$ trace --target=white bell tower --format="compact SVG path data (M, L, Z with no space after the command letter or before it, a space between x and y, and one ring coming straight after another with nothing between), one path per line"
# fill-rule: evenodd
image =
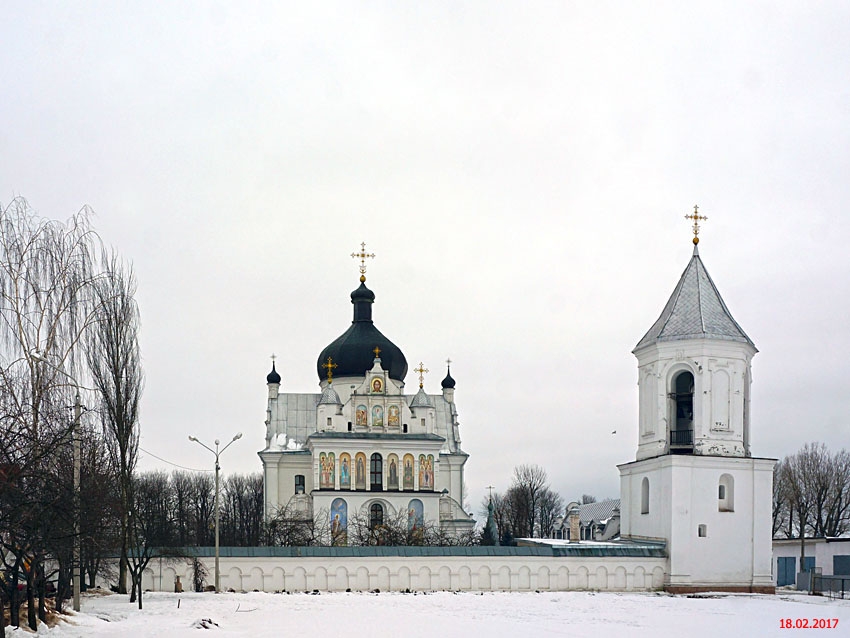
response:
M771 503L774 459L752 458L750 450L750 408L751 360L758 350L729 312L698 254L697 221L705 218L694 212L694 249L692 257L659 318L632 351L638 360L639 411L638 446L635 461L618 466L621 474L621 535L625 538L664 540L669 558L665 589L675 592L712 590L772 592L771 559L772 552Z

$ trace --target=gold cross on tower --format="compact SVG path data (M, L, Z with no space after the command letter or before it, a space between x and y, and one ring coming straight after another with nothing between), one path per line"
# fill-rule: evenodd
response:
M699 227L698 222L707 220L708 218L704 216L698 214L698 207L699 206L695 205L693 214L685 215L685 219L693 220L693 231L694 235L693 242L696 246L699 242L698 236L699 232Z
M376 346L373 351L375 355L375 359L378 359L380 354L381 350Z
M332 384L332 373L333 369L337 367L338 364L332 363L332 358L329 356L326 363L320 366L327 369L327 374L328 382Z
M430 371L424 368L424 364L420 361L419 368L414 369L414 372L419 372L419 387L423 389L424 381L424 373L428 373Z
M375 258L375 253L370 254L366 253L365 248L365 242L361 242L361 252L356 252L351 254L352 258L360 258L360 265L359 267L361 275L360 279L361 283L365 282L366 263L365 260L367 258Z

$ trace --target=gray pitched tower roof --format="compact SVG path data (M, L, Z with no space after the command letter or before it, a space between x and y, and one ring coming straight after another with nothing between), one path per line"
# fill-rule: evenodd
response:
M658 319L636 346L633 352L651 344L659 342L692 339L711 339L733 341L746 343L755 348L753 343L732 316L700 258L698 250L695 244L692 258Z

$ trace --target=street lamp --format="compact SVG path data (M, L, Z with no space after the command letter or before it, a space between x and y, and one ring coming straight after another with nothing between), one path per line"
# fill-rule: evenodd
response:
M32 358L49 366L70 379L75 389L74 418L72 429L73 467L73 506L74 516L73 559L73 611L80 611L81 570L80 551L80 491L81 459L81 444L79 434L79 427L82 408L80 394L80 386L73 376L53 364L42 354L35 352L31 354Z
M219 509L219 473L220 469L219 458L222 453L234 442L242 437L242 432L236 434L230 442L223 448L219 450L220 441L216 438L215 443L215 450L206 445L195 437L191 436L188 437L190 441L195 442L207 449L215 455L215 554L215 587L216 593L220 591L219 547L219 520L220 516Z

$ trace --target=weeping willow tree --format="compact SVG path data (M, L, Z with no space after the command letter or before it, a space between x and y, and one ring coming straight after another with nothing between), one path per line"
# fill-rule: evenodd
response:
M56 448L68 444L72 420L65 410L78 390L79 379L84 377L82 343L85 335L98 316L93 284L99 277L96 260L99 239L91 228L89 209L83 209L64 223L40 218L21 197L0 209L0 389L4 396L0 421L0 462L16 479L2 483L2 526L6 528L4 554L27 566L28 625L35 630L37 625L36 610L44 618L44 586L43 559L50 543L68 535L67 516L55 516L61 500L57 490L51 490L51 476L55 475ZM34 591L39 591L40 604L35 608Z

